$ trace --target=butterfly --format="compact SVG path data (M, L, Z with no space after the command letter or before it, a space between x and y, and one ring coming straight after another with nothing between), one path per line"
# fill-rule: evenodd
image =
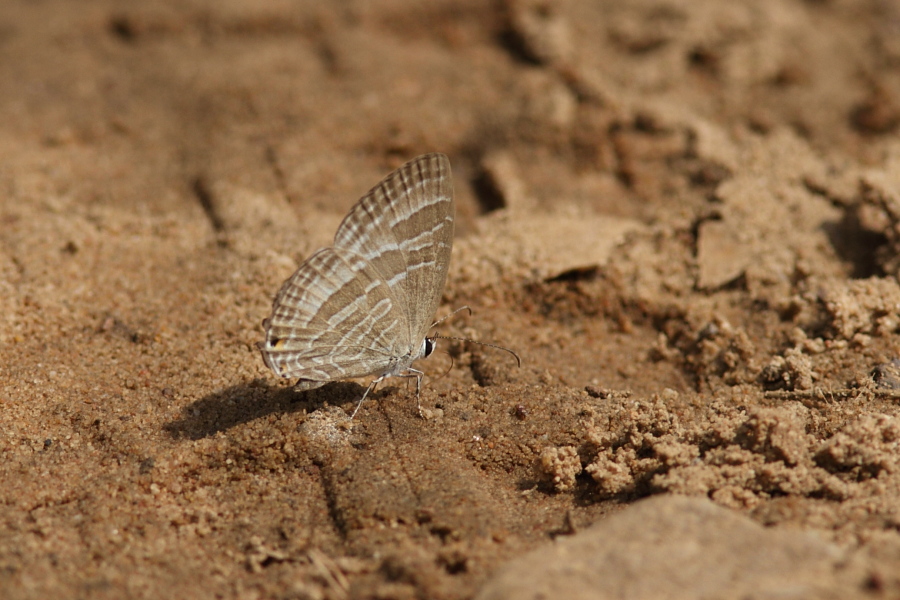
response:
M274 299L271 316L263 321L265 341L258 344L265 364L280 377L298 379L295 389L308 390L338 380L375 375L350 418L354 417L366 396L384 379L395 376L416 378L417 401L424 373L412 367L414 361L429 356L436 348L436 337L427 336L445 286L453 243L455 210L450 162L444 154L432 153L416 157L385 177L356 203L337 229L333 244L312 254L281 287Z

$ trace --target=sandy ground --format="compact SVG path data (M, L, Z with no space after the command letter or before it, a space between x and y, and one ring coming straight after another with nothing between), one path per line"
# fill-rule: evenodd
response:
M712 0L482 1L112 1L10 0L0 4L0 589L3 598L347 598L708 597L900 597L900 136L900 4L882 0L716 2ZM255 347L276 290L305 256L328 242L347 209L386 173L414 155L444 151L453 164L458 209L456 246L439 316L467 304L475 311L441 323L440 333L499 343L522 355L521 369L507 353L454 341L419 366L426 372L422 418L404 381L388 384L347 420L368 381L341 382L300 394L266 369Z

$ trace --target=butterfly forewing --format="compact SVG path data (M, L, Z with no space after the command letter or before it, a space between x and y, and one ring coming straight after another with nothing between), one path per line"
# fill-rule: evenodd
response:
M354 251L364 256L394 292L407 314L407 342L412 348L420 345L430 327L441 298L449 265L454 233L454 212L452 182L449 161L444 154L433 153L420 156L392 173L370 191L354 206L337 231L333 245Z

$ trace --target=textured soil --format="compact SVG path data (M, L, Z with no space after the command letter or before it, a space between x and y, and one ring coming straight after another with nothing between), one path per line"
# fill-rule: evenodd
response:
M4 598L414 598L445 599L522 597L544 585L558 597L900 597L900 4L876 0L433 1L219 1L12 0L0 4L0 594ZM452 160L457 203L457 239L439 316L471 306L438 326L439 332L515 349L523 362L490 347L448 340L425 362L421 417L405 380L389 380L348 420L369 380L342 382L300 393L266 369L256 348L276 290L306 256L326 244L352 204L389 171L418 154L442 151ZM601 583L578 578L573 560L602 572ZM749 584L720 580L725 565ZM581 543L595 530L606 545Z

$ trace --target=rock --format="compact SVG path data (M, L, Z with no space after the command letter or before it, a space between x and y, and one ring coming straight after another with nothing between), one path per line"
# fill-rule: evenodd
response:
M838 548L812 533L794 530L765 528L743 515L723 508L706 499L677 496L657 496L637 503L569 538L559 538L556 543L538 549L510 563L493 577L476 596L477 600L564 598L571 600L597 600L611 598L816 598L850 596L857 589L849 574L838 570L844 555Z

